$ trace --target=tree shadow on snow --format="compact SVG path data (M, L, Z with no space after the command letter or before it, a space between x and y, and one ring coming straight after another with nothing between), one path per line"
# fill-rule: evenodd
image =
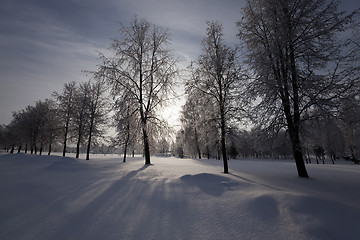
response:
M275 190L280 191L281 189L268 185L256 182L252 180L248 179L244 177L242 177L238 175L231 173L228 174L232 176L233 176L249 183L264 187L269 188L273 190Z
M140 168L129 172L125 175L112 183L102 192L92 200L86 199L89 189L79 194L81 199L84 201L84 205L69 218L67 220L52 237L54 239L82 239L85 237L80 234L90 231L88 224L92 224L97 221L98 218L109 216L118 216L117 211L121 210L123 206L119 205L120 199L121 199L128 194L134 195L133 191L139 192L143 191L140 182L144 180L135 180L135 176L140 172L152 165L145 165ZM138 199L131 199L132 203ZM97 185L95 190L99 190ZM93 185L96 185L96 181Z
M183 182L191 186L195 186L197 187L205 193L214 196L220 196L226 191L233 190L241 184L237 182L236 182L231 179L226 177L213 174L205 173L200 173L202 174L190 175L185 175L180 178Z
M326 199L308 196L303 196L288 200L292 202L290 210L296 221L299 222L302 216L306 216L306 222L303 222L304 229L313 239L355 239L360 239L360 230L359 226L360 210L357 208L349 206L347 204Z

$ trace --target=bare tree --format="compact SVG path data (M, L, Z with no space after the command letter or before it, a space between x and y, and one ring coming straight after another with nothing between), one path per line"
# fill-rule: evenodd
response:
M62 121L63 127L63 156L65 156L66 152L68 138L70 125L74 109L75 103L74 99L76 88L76 82L72 82L64 84L63 92L60 94L56 92L53 93L53 95L56 99L58 105L57 107L59 116L61 121Z
M136 103L132 102L129 97L126 101L127 96L125 95L120 101L116 101L114 107L116 111L114 117L114 124L116 128L117 132L117 143L124 148L123 155L123 162L126 162L127 152L129 146L135 147L134 146L137 140L137 136L139 135L139 128L141 128L138 117L136 115L137 112Z
M224 167L224 173L228 173L228 164L226 148L226 133L229 122L234 115L236 108L234 103L239 89L238 89L240 82L240 68L238 64L237 53L237 48L229 48L224 42L222 25L216 22L208 22L207 35L202 42L203 50L203 54L199 56L199 58L193 70L191 78L187 83L187 91L195 91L199 96L204 96L213 107L212 112L213 117L208 116L217 122L217 123L220 134L221 150Z
M80 145L84 143L84 142L87 137L88 132L87 131L89 123L88 120L90 116L89 110L89 106L90 98L89 99L90 91L90 82L81 83L79 87L75 93L74 98L75 102L73 114L73 126L74 124L72 135L73 138L76 139L76 158L79 158L80 150Z
M197 95L193 92L188 92L185 104L182 108L181 117L182 126L183 130L183 147L186 153L193 157L197 157L201 160L201 155L200 142L201 132L205 132L202 129L203 125L202 116L204 113L203 109L204 105L201 101L202 99Z
M309 116L309 111L314 105L323 106L332 103L350 89L354 82L353 75L349 74L354 70L349 64L351 55L342 55L341 51L344 46L340 44L336 38L336 34L346 29L353 15L347 15L337 10L338 1L310 0L292 0L288 1L282 0L256 0L247 2L247 6L243 10L243 19L238 23L239 31L239 36L247 48L248 63L253 71L253 79L249 86L248 97L253 99L258 114L263 116L267 123L281 127L286 126L291 139L293 152L299 177L308 177L303 158L303 153L300 138L300 128L302 120Z
M35 107L31 110L35 113L32 115L36 118L36 123L35 128L39 129L37 130L39 137L39 141L40 146L39 153L41 156L44 148L44 144L48 144L48 155L52 154L51 153L51 149L53 141L58 137L60 126L59 118L57 116L54 102L48 98L43 101L37 101Z
M100 56L103 62L98 72L98 75L105 78L112 88L112 94L120 101L128 101L128 99L135 104L135 114L141 125L143 143L145 159L145 164L150 164L150 151L149 138L150 124L154 126L161 123L156 114L157 111L168 98L174 83L174 77L177 73L176 62L168 46L170 42L170 35L168 31L160 27L156 26L145 20L135 18L128 28L121 24L120 33L120 39L113 42L111 48L115 56L109 59L103 55ZM130 97L124 98L125 95Z
M86 160L89 160L89 155L92 142L98 137L100 137L104 132L103 127L106 123L107 117L107 101L104 95L106 90L106 87L104 82L100 80L92 82L88 82L89 87L87 90L89 91L88 95L87 108L89 114L87 119L88 123L87 135L88 137L87 143Z

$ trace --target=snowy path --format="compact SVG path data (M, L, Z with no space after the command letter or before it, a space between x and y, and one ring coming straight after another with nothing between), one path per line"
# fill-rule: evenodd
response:
M199 160L153 157L151 166L144 166L142 158L130 159L124 165L119 158L100 158L88 161L54 156L37 156L24 154L0 155L0 240L12 239L197 239L360 239L360 167L346 164L330 165L307 165L311 179L297 178L294 163L285 161L255 161L233 160L229 162L230 174L222 174L221 162L214 160Z

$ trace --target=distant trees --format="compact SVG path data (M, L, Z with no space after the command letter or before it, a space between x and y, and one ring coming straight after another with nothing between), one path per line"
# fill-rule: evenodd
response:
M189 156L194 157L202 158L202 151L201 149L202 145L206 145L207 143L202 144L202 135L205 134L204 128L205 120L204 122L205 108L202 102L203 99L199 98L194 92L188 90L187 98L185 103L182 109L181 115L182 129L183 127L182 134L182 154L184 150Z
M226 134L229 123L237 110L235 102L236 98L239 93L240 77L240 69L239 62L237 58L237 49L226 46L223 37L222 24L215 22L208 22L207 35L202 42L203 54L199 58L192 70L191 77L186 84L188 94L193 91L198 98L206 99L207 104L212 105L212 111L208 111L207 121L214 121L219 132L219 138L224 167L224 173L228 173L228 165L226 147Z
M55 105L53 101L49 99L44 100L46 101L38 101L33 109L34 113L35 121L33 124L34 129L38 129L34 132L37 132L39 140L34 140L36 148L37 141L40 146L39 153L41 156L44 148L44 144L48 144L48 155L51 155L52 146L54 139L56 139L59 134L59 120L56 111Z
M103 136L104 132L104 126L106 123L108 110L106 96L106 85L101 81L91 81L82 83L78 86L75 82L66 83L61 94L54 92L53 95L56 100L47 99L43 101L37 101L34 106L29 105L25 109L13 113L13 119L9 125L5 126L1 126L0 138L0 146L4 147L13 153L17 145L19 153L22 149L27 154L29 146L31 155L33 153L42 155L43 151L47 149L50 156L53 144L60 145L63 143L63 157L65 155L68 142L76 143L76 156L78 159L80 152L80 146L86 144L87 148L86 160L88 160L92 143L97 143L97 139Z
M46 143L48 146L48 154L51 154L51 147L54 140L58 135L59 123L56 114L56 110L52 100L47 99L44 101L37 101L35 106L28 106L23 110L13 113L13 120L5 129L5 138L12 153L16 145L18 146L18 153L24 146L24 151L28 152L28 146L30 146L30 151L35 154L39 151L40 156L42 153Z
M152 24L145 20L135 18L128 28L121 24L120 33L120 39L114 40L111 46L114 56L110 58L100 55L102 63L97 74L105 79L111 87L111 92L117 102L122 102L126 101L125 108L130 104L132 105L131 114L137 119L140 124L142 136L145 160L145 164L150 164L150 130L160 126L161 122L156 113L167 99L172 90L175 76L177 72L176 64L176 60L168 47L170 42L170 35L168 31Z
M336 34L346 29L353 15L345 15L337 10L338 2L334 1L327 2L314 0L286 1L277 0L273 1L257 0L248 2L243 11L243 18L238 24L240 38L247 48L247 58L255 77L249 86L249 95L258 101L257 112L268 118L268 122L279 125L285 124L292 143L293 152L299 176L308 177L304 163L302 145L300 139L300 128L302 121L307 116L314 105L323 106L330 105L352 87L358 75L348 74L354 70L348 55L343 56L340 50L345 48L336 40Z

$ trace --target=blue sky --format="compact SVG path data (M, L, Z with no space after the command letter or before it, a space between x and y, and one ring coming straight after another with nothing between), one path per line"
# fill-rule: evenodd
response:
M172 34L172 48L181 61L181 67L185 67L191 60L195 60L201 51L201 41L205 34L206 20L218 20L223 24L225 38L229 44L235 43L237 30L235 24L241 17L240 12L245 0L147 0L107 0L101 1L91 0L1 0L0 7L0 124L7 124L12 120L12 111L17 111L34 104L36 100L42 100L50 97L53 91L61 92L64 84L74 80L80 82L88 79L80 72L84 70L95 70L98 63L98 51L105 52L113 39L118 37L119 22L127 25L136 15L140 18L144 18L155 24L169 29ZM345 0L341 7L345 9L354 9L360 7L360 1Z

